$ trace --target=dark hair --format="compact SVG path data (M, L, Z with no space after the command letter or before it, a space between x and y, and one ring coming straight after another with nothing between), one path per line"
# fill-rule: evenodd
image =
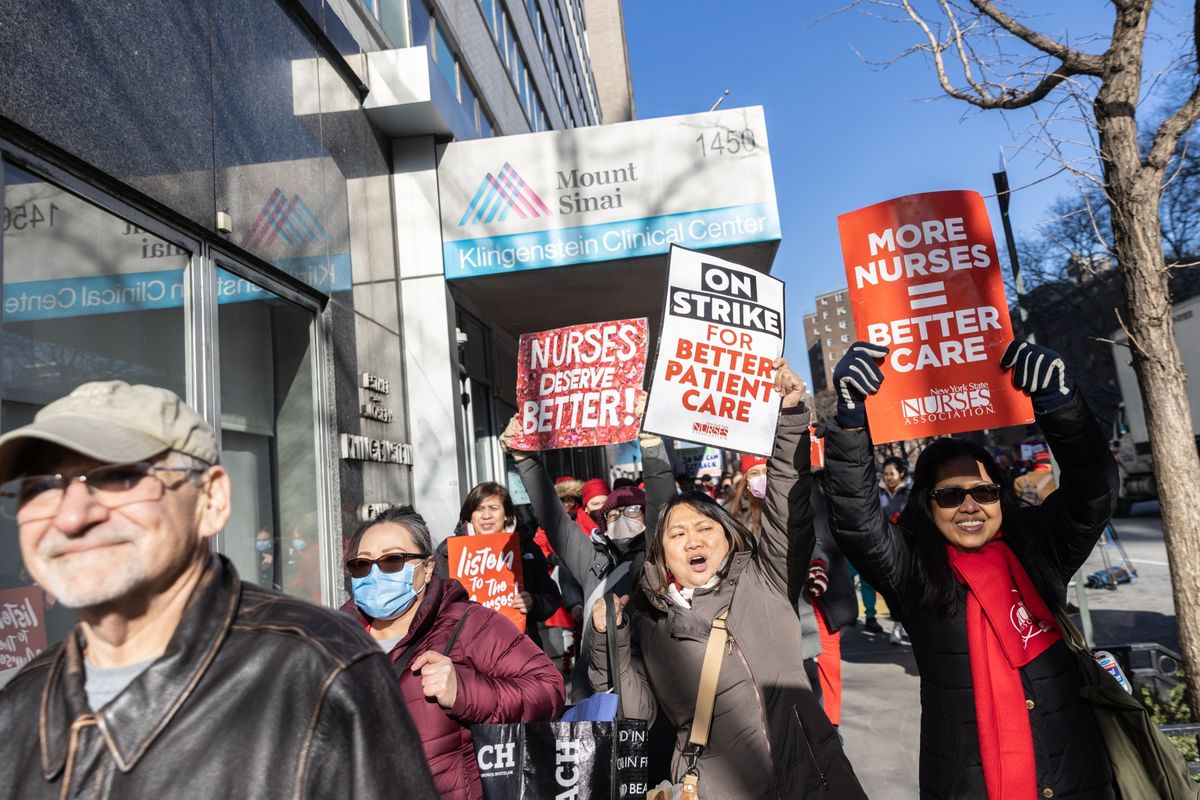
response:
M630 478L622 477L614 480L611 487L614 490L624 487L636 487L638 482Z
M750 531L710 496L702 492L687 491L671 498L660 512L651 536L648 537L644 568L651 577L656 591L665 592L669 581L663 541L665 526L671 512L678 506L685 505L721 525L732 553L754 548L754 538Z
M1051 564L1037 555L1036 548L1021 520L1019 501L990 453L982 446L966 440L948 437L936 440L921 453L913 472L913 483L908 502L898 522L912 545L913 561L912 586L918 587L920 604L937 614L950 617L956 610L959 602L958 583L951 570L946 552L947 541L937 528L931 512L932 494L942 466L957 459L966 458L979 462L991 480L1001 486L1000 499L1004 540L1025 568L1038 591L1052 611L1062 606L1062 588Z
M506 524L515 520L515 508L507 489L501 484L489 481L481 483L472 488L463 503L460 512L460 523L469 522L473 514L486 498L495 496L499 498L503 506Z
M905 461L899 457L895 456L889 456L882 462L881 471L885 469L890 465L896 467L902 477L908 475L909 471L909 467Z
M403 505L388 508L372 519L361 523L343 542L344 557L348 559L357 556L359 545L366 532L376 525L391 523L400 525L409 531L416 545L424 553L433 554L432 537L424 519L412 506Z

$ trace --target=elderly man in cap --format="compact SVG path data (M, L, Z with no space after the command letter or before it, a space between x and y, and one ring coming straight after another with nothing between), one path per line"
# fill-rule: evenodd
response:
M26 570L62 605L76 609L80 622L68 639L34 659L0 693L0 712L5 734L0 746L0 798L436 798L417 738L384 654L344 616L240 581L231 563L212 552L211 541L230 517L231 487L209 425L169 390L114 381L86 384L38 412L33 423L0 437L0 499L17 524Z

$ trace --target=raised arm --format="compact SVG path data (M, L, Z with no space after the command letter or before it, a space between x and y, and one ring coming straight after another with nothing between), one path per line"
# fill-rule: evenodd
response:
M1022 522L1033 530L1032 538L1058 566L1064 583L1085 562L1112 515L1119 492L1118 468L1104 436L1074 383L1060 356L1052 350L1024 342L1014 341L1005 352L1001 364L1011 372L1014 385L1031 396L1038 423L1061 470L1058 488L1039 506L1021 509Z
M875 361L887 355L888 349L863 342L855 342L839 362L833 373L837 402L836 424L828 426L825 437L826 487L829 527L841 551L870 584L883 594L890 606L902 607L908 589L911 571L911 553L901 529L884 518L879 499L872 442L867 427L865 397L879 390L884 377Z
M639 440L642 458L644 489L646 498L645 517L648 538L652 537L661 511L675 494L675 480L666 446L661 438L656 435L642 434Z
M519 430L519 422L515 415L501 437L501 444L513 457L520 477L528 495L535 515L544 531L551 546L560 559L560 563L581 583L586 582L583 576L596 567L607 568L607 560L602 553L598 552L580 526L567 515L555 491L540 454L536 452L514 450L508 446Z
M756 558L758 567L773 586L793 602L798 597L815 542L811 501L808 427L810 415L803 403L804 385L781 358L776 364L776 389L783 396L773 452L767 466L768 481Z

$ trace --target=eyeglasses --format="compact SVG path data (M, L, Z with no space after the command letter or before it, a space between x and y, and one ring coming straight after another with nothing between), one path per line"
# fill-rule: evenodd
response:
M615 522L620 514L631 519L641 514L643 509L641 505L630 505L617 509L613 509L608 512L607 517L607 522Z
M151 502L161 499L167 486L159 474L165 472L192 474L204 473L209 468L156 465L149 462L103 465L72 476L59 474L22 476L0 486L0 511L7 517L22 523L53 518L61 507L68 486L75 481L83 484L92 498L102 505L110 509L141 502ZM180 481L170 485L171 490L178 487Z
M373 565L378 564L382 572L391 574L402 571L410 560L419 561L430 557L430 553L407 553L399 552L384 555L376 559L358 557L345 561L345 567L350 576L354 578L363 578L369 574Z
M978 504L990 504L998 502L1000 498L1000 485L992 483L990 484L981 484L968 489L960 487L947 487L933 490L929 495L939 507L947 509L957 508L963 503L968 493Z

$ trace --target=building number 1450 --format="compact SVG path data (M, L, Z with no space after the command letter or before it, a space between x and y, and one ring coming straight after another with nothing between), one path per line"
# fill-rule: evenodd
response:
M741 152L753 151L756 146L754 132L749 129L743 129L739 131L726 129L716 131L710 134L704 133L698 136L695 141L699 146L702 157L729 155L735 155Z

